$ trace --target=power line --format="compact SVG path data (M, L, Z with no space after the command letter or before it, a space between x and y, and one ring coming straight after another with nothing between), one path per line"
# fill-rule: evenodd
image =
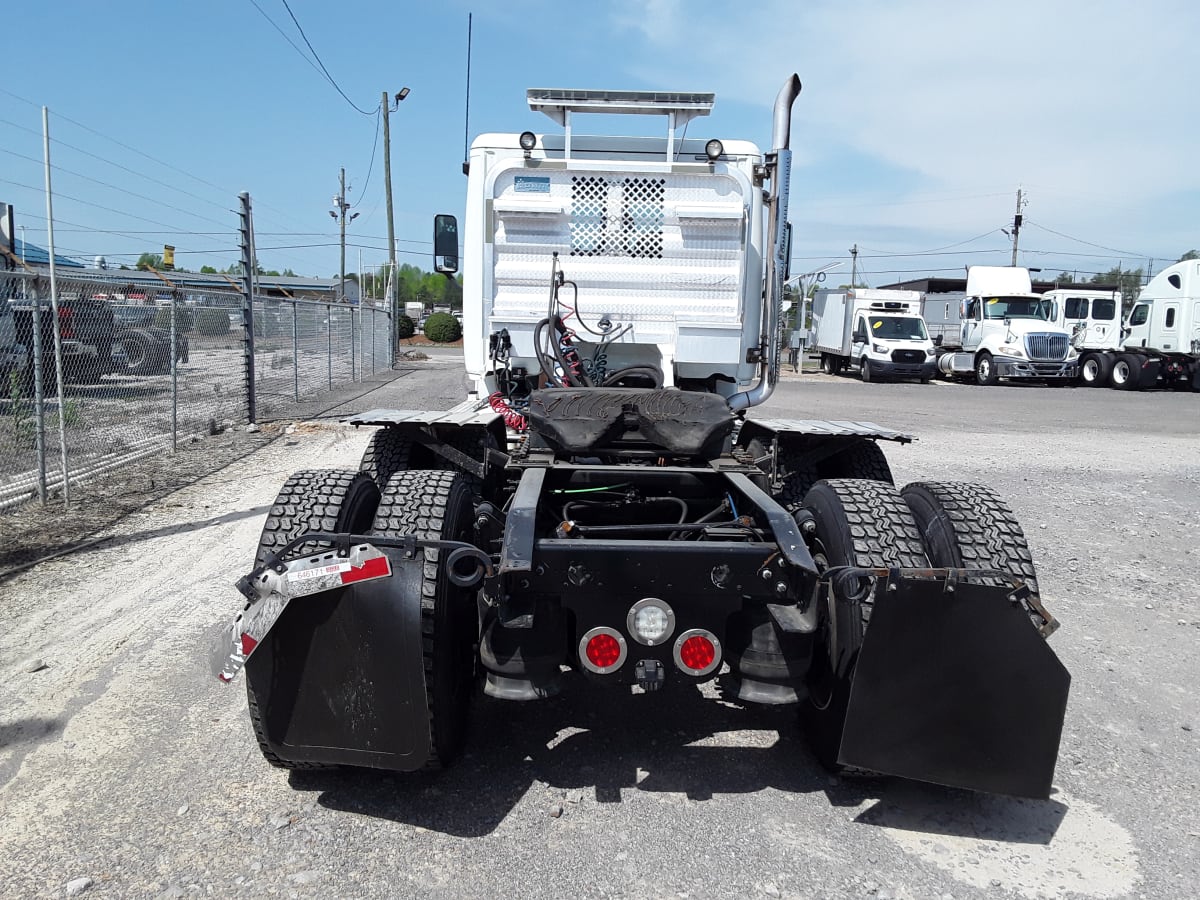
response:
M866 249L879 256L914 256L937 255L950 255L943 252L984 238L999 231L999 228L994 228L978 236L930 250L906 253L892 253L885 251L877 251L860 245L860 249ZM978 251L958 251L962 253L972 253Z
M1122 256L1131 256L1136 258L1147 259L1155 258L1150 255L1126 250L1120 250L1081 239L1072 236L1052 229L1026 218L1023 224L1032 225L1039 229L1076 242L1112 252Z
M272 26L315 71L324 78L324 74L314 61L301 50L301 49L283 30L262 8L255 0L250 0L251 3L259 12Z
M55 190L54 196L72 201L124 217L162 226L169 229L173 229L170 224L88 201ZM44 189L7 179L0 178L0 182L27 189L36 192L40 192Z
M55 117L73 125L157 164L227 196L235 194L236 192L215 184L190 172L159 159L143 151L73 119L61 113L55 112ZM40 108L40 104L0 87L0 92L35 108ZM286 219L288 214L260 200L255 200L256 208L270 210ZM119 168L126 168L103 157L92 154L87 154ZM40 133L21 126L17 127L40 137ZM134 174L152 180L156 180L141 173L126 169ZM61 143L74 149L79 150L55 138L55 143ZM212 201L204 201L225 209L224 205L216 204ZM263 222L268 221L266 217L258 216ZM286 229L280 222L279 227ZM188 193L178 188L173 189Z
M173 205L88 176L55 164L51 164L51 168L57 171L80 178L144 201L157 204L172 210L213 224L220 225L224 223ZM0 147L0 151L8 154L34 163L41 164L41 160ZM235 230L231 222L229 232Z
M375 114L378 110L372 111L365 110L355 104L345 93L329 73L327 69L305 34L304 30L293 13L287 0L281 0L289 15L299 31L303 39L328 81L350 106L361 114L368 116Z
M360 191L360 198L365 197L367 186L369 186L370 180L373 170L373 166L377 147L380 128L380 122L382 118L382 113L377 111L376 116L376 128L368 171L364 186ZM355 204L355 208L362 203L361 198L359 202Z

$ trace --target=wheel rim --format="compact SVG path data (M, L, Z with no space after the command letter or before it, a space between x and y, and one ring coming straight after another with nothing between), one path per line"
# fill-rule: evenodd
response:
M1128 382L1130 374L1129 365L1124 361L1119 361L1114 365L1112 378L1115 384L1122 385Z
M1097 380L1099 372L1099 366L1095 359L1089 359L1084 363L1082 371L1084 381L1089 382L1093 382Z
M978 368L978 373L981 379L985 380L989 379L991 374L990 369L991 367L989 358L984 357L979 361Z
M147 357L145 349L138 341L128 340L122 343L128 367L131 368L142 365L145 361Z

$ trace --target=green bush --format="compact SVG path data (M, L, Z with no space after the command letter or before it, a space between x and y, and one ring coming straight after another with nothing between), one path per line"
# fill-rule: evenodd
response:
M457 319L447 313L434 313L427 318L424 327L424 334L431 341L438 343L450 343L458 340L462 335L461 327Z
M231 329L231 323L229 315L225 309L217 308L200 308L195 317L195 329L202 335L207 335L211 336L228 334Z
M398 316L396 326L398 338L403 339L412 337L415 332L415 324L409 316L405 315Z
M194 322L193 314L190 309L176 306L176 331L182 333L192 330ZM161 307L156 310L153 322L154 326L161 329L169 330L171 326L171 307Z

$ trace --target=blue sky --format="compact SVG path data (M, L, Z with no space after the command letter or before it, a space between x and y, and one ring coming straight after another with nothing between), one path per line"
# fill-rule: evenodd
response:
M525 88L536 86L714 91L718 101L711 117L693 122L691 135L769 141L774 94L792 70L805 84L794 114L792 217L799 270L841 260L847 273L853 243L869 284L924 275L956 275L966 263L1008 263L1011 244L1000 228L1010 223L1019 184L1028 194L1020 262L1046 270L1090 272L1168 262L1200 244L1200 166L1196 166L1200 56L1191 45L1200 24L1200 7L1185 2L1091 3L809 2L764 1L741 7L699 0L573 3L520 0L426 4L288 0L330 74L355 104L373 113L383 91L412 90L391 118L398 258L427 268L432 215L461 212L467 12L474 12L470 133L556 129L525 105ZM40 105L51 108L57 245L62 252L119 263L172 243L182 266L227 265L235 260L236 193L246 189L254 196L260 260L267 267L328 276L338 271L337 226L328 213L343 165L359 217L348 229L347 266L376 265L387 257L381 150L375 143L377 116L357 113L279 33L306 49L281 0L254 0L229 0L199 3L61 0L5 9L5 79L0 82L0 199L12 203L31 243L45 244Z

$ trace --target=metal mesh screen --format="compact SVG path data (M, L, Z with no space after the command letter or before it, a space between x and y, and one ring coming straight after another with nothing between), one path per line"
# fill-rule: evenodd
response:
M570 218L571 254L575 256L620 256L636 258L663 258L663 240L665 179L645 177L612 178L599 175L574 175L571 179L571 207Z

